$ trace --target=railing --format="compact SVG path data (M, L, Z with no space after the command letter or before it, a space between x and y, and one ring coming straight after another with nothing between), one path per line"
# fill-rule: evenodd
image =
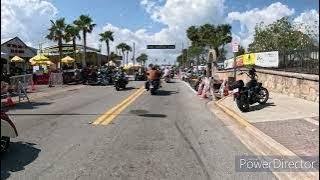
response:
M279 67L277 68L270 68L273 70L301 73L310 74L319 74L319 49L311 48L311 49L284 51L279 51Z

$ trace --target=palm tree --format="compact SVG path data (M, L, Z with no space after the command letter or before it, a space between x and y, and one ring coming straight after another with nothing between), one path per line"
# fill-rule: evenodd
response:
M49 34L45 37L50 40L56 41L58 42L59 54L59 64L61 64L61 60L63 56L62 48L63 42L62 42L66 35L65 34L65 30L66 26L65 22L65 18L62 18L58 19L56 21L50 20L52 24L50 28L47 30L49 30Z
M146 61L148 60L148 58L147 54L143 53L142 53L137 57L136 61L137 59L137 62L144 66Z
M81 37L79 33L80 33L80 29L77 26L73 25L69 24L71 25L67 25L65 31L66 31L66 35L65 39L68 43L71 39L72 40L73 46L74 59L76 59L76 39L81 39Z
M107 51L108 61L108 63L110 59L109 55L110 57L110 50L109 41L114 41L113 32L111 31L106 31L104 32L99 34L100 36L100 41L103 42L103 41L106 42Z
M122 56L123 64L125 64L125 59L124 58L127 44L123 43L121 43L117 45L116 48L117 49L121 51L122 52Z
M87 33L91 33L93 29L96 25L97 24L94 24L92 19L88 16L90 15L81 15L78 19L74 21L74 24L82 31L83 35L84 54L84 57L82 63L83 66L86 67L86 37Z
M127 45L125 46L126 54L126 62L128 65L129 62L129 58L128 60L129 56L129 52L133 51L132 50L131 46Z

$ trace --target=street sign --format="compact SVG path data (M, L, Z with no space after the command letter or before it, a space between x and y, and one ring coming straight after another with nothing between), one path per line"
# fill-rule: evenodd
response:
M235 53L239 51L239 43L235 41L233 42L232 43L232 51Z
M147 45L147 49L175 49L175 45Z

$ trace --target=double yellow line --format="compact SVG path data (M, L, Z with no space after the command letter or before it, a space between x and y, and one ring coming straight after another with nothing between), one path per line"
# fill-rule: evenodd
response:
M144 87L141 87L127 98L117 105L111 109L106 112L95 120L92 124L95 125L107 125L118 115L127 107L139 97L144 91Z

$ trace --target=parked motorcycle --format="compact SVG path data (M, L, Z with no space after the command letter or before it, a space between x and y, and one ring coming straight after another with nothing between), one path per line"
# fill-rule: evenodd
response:
M244 84L243 80L239 80L232 84L229 88L229 89L233 90L233 95L236 102L238 108L243 112L248 112L250 108L250 105L257 103L261 104L265 104L267 101L269 97L269 93L267 89L262 86L262 83L259 83L256 79L257 75L255 70L253 67L251 70L250 68L249 73L247 73L242 71L240 74L245 74L250 77L251 80L245 85Z
M119 91L121 89L125 89L127 84L128 84L128 79L124 76L119 73L117 73L114 78L114 85L116 90Z
M18 136L18 133L16 128L14 124L10 119L6 113L1 111L1 147L0 151L1 153L6 151L9 147L10 143L10 138L14 138Z

